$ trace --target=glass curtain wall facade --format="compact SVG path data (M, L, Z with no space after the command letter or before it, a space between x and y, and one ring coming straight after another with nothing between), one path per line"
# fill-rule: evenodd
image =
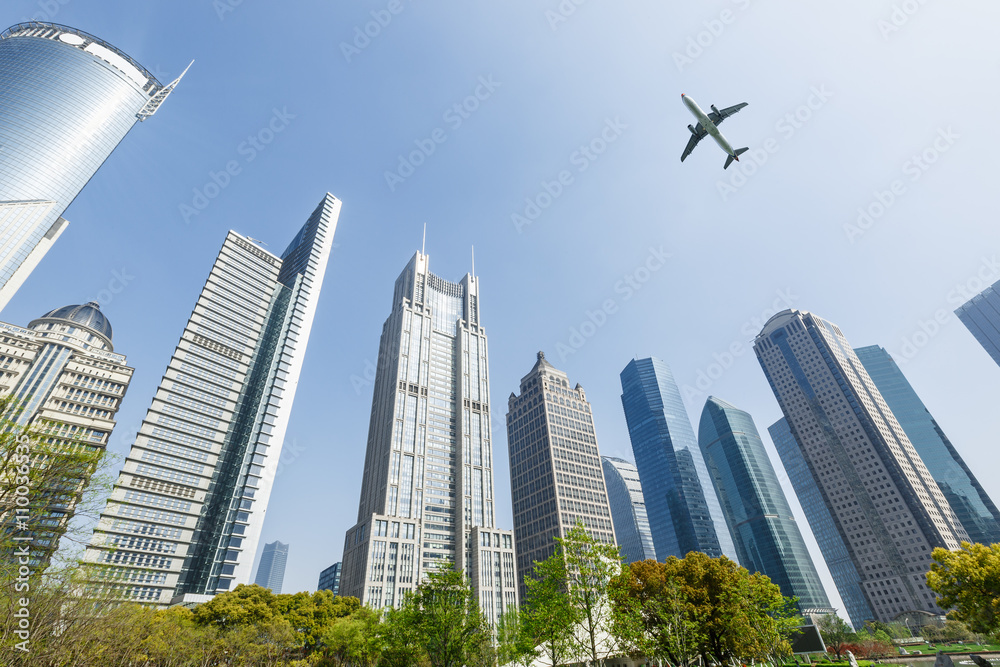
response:
M338 562L321 571L317 586L317 590L330 590L335 596L339 595L341 574L342 562Z
M532 575L534 562L547 559L555 550L554 538L561 538L579 522L596 540L615 545L614 531L601 460L595 435L591 409L582 386L571 387L566 374L554 368L539 351L535 366L520 382L520 395L511 394L508 400L507 429L518 578L522 599L525 594L524 578Z
M638 471L634 463L619 458L604 456L602 463L614 528L615 537L623 556L628 563L650 559L657 560Z
M835 613L826 594L761 439L750 415L715 397L709 397L703 410L699 427L699 442L742 565L752 572L763 573L779 586L784 597L798 597L797 605L801 613L809 615Z
M1000 512L907 380L889 353L879 346L856 348L855 352L943 493L973 542L989 545L1000 542Z
M115 423L115 417L132 377L133 369L127 366L125 356L114 352L111 324L94 301L83 305L71 305L53 310L30 322L27 328L0 322L0 396L11 396L15 402L10 416L16 423L33 431L54 449L54 454L85 449L94 453L106 449ZM35 507L14 509L12 516L0 515L1 530L20 538L31 538L16 543L30 548L29 564L35 573L47 566L94 470L87 468L76 468L73 478L66 487L44 489ZM31 465L45 468L45 459L37 450Z
M269 589L276 595L281 594L284 574L290 545L278 541L265 544L254 581L255 584Z
M785 418L862 579L862 586L877 620L887 623L902 613L918 612L943 614L925 580L934 547L956 550L969 537L897 420L838 326L805 311L785 310L771 318L756 338L753 347Z
M633 359L621 373L622 401L636 464L642 484L656 555L661 562L670 556L682 558L692 550L714 557L725 555L738 563L737 554L717 497L671 370L667 364L656 358Z
M195 601L248 583L311 329L341 207L341 202L328 193L279 258L233 230L228 234L147 413L84 558L99 565L92 584L119 598L161 606L177 601Z
M479 279L469 274L456 284L429 272L429 256L417 251L395 282L392 311L384 324L380 343L357 523L346 532L341 594L356 597L364 604L377 609L397 606L429 572L453 568L469 574L472 563L487 558L481 541L473 537L474 528L482 528L487 535L507 533L495 528L487 335L480 319ZM476 578L471 584L488 616L517 604L516 589L486 587Z
M863 580L856 567L846 544L838 531L836 523L824 500L823 495L785 419L781 418L767 429L770 435L829 570L846 609L849 619L856 630L863 628L866 621L876 619L863 588Z
M1000 282L997 282L956 309L955 313L995 362L1000 366Z
M79 30L54 24L33 22L14 25L0 35L0 144L4 147L0 154L0 309L4 306L67 226L62 214L135 123L153 114L178 81L165 86L137 62L107 42Z

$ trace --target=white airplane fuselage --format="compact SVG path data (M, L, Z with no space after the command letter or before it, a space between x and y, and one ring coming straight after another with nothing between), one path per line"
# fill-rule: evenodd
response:
M728 155L732 156L738 160L733 149L727 140L721 133L715 125L692 98L682 94L682 100L687 107L705 130Z

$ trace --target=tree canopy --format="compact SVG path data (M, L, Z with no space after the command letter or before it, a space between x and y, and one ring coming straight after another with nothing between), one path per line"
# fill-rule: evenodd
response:
M965 623L972 632L988 634L1000 631L1000 543L990 546L962 542L960 550L952 551L937 547L932 554L933 561L926 577L928 585L938 596L938 605L945 609L950 609L947 617Z

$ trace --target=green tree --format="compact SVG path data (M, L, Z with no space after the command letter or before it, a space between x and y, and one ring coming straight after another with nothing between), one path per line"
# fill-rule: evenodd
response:
M497 623L496 632L497 657L500 665L518 664L527 667L537 658L540 652L536 650L535 644L527 630L526 615L522 608L511 607L503 613Z
M835 614L828 614L819 619L817 626L827 647L827 650L834 653L838 661L841 660L843 652L847 646L855 641L856 636L854 632L851 628L842 618Z
M1000 543L990 546L962 542L960 550L952 551L937 547L933 552L931 568L926 576L928 585L938 596L937 602L942 608L949 609L948 618L963 622L973 632L987 634L1000 631Z
M549 558L534 563L532 576L525 578L526 596L522 603L522 619L523 631L531 644L538 648L552 667L563 664L574 655L574 632L579 620L579 613L568 595L569 577L561 543L557 544L555 550Z
M443 570L429 575L404 602L399 618L413 629L425 651L427 658L433 667L458 667L475 662L492 640L490 627L479 609L477 601L463 572L451 570Z
M562 538L557 538L565 557L569 600L575 611L579 628L574 634L577 646L577 654L592 665L603 665L606 657L614 652L617 642L611 631L611 607L608 590L612 580L621 574L623 565L620 553L616 546L598 541L579 522Z
M612 630L626 652L656 658L660 663L665 659L676 667L686 667L697 654L700 638L699 629L689 617L686 598L682 594L679 581L669 565L652 560L631 563L612 583L609 592L612 602Z
M378 613L366 607L360 607L350 615L338 618L332 623L324 628L321 638L324 653L339 665L352 665L358 667L370 667L378 662L382 652L383 631Z

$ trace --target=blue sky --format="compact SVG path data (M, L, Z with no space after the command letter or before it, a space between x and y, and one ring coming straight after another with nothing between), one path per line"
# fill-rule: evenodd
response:
M619 372L633 356L660 356L673 367L695 425L709 393L752 413L776 463L765 429L781 415L749 344L764 319L790 304L838 323L853 346L881 344L894 355L928 407L994 498L1000 498L998 447L1000 371L951 312L968 296L1000 278L1000 232L995 224L996 156L992 112L1000 103L995 33L1000 7L979 1L849 0L825 4L749 0L681 3L550 0L528 3L314 2L10 0L4 4L8 25L33 17L78 27L110 41L168 82L195 59L187 77L154 117L136 127L67 211L71 226L3 313L3 320L21 325L55 307L100 298L115 329L115 346L137 368L110 448L125 454L228 228L281 249L328 190L344 202L330 263L263 536L291 544L284 590L313 589L320 570L341 558L344 531L355 522L371 398L370 374L396 276L419 246L424 223L432 271L454 281L471 269L471 246L482 283L482 319L489 333L492 401L497 418L539 351L588 391L601 453L632 458L620 402ZM724 154L707 140L681 165L691 117L680 101L682 91L707 106L750 105L721 128L734 145L752 148L741 169L723 170ZM499 524L511 527L505 431L499 418L494 433ZM231 160L240 170L195 216L183 212ZM832 598L840 602L800 512L798 516ZM249 142L276 118L282 129L258 150Z

